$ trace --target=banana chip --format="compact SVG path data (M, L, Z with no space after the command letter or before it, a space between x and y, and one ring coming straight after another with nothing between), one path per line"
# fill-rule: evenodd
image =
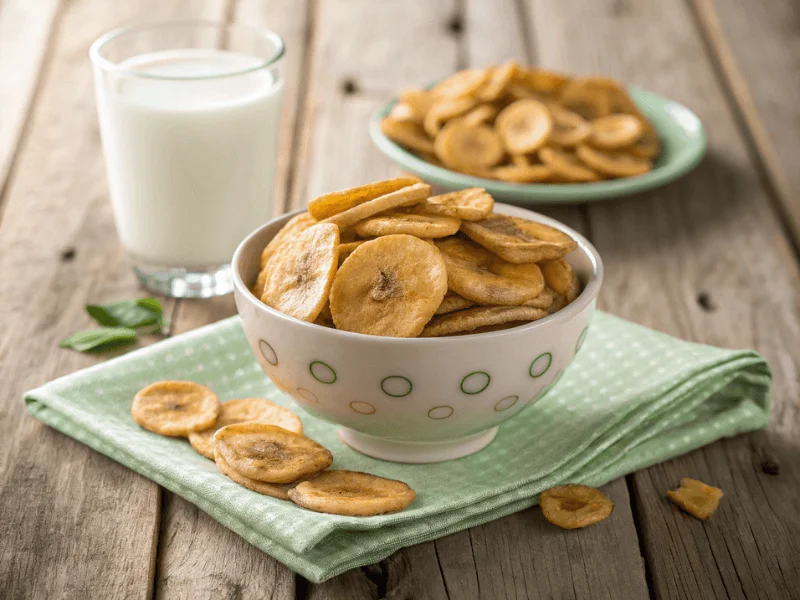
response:
M467 299L451 291L448 291L439 307L436 311L434 315L440 315L449 313L471 307L476 304L472 301Z
M340 229L352 226L365 219L379 213L403 206L410 206L422 202L431 195L431 187L423 183L413 183L415 184L385 194L352 207L325 219L321 223L336 224Z
M539 96L543 96L554 97L560 92L570 79L569 77L563 74L542 69L519 68L515 75L515 80Z
M555 298L554 292L546 284L545 286L538 296L524 302L523 306L532 307L547 310L551 308L554 302Z
M575 277L571 265L563 258L547 261L541 261L540 266L547 286L557 293L566 296L570 293Z
M645 121L643 123L644 132L640 137L628 150L636 157L654 160L660 154L661 146L656 130L649 122Z
M457 233L460 227L461 221L455 218L441 215L424 215L390 212L361 221L356 227L356 231L363 237L375 237L396 234L406 234L421 238L437 238L446 237Z
M414 206L412 210L414 214L447 216L462 220L476 221L485 218L493 211L494 201L491 195L483 188L469 188L461 190L430 197L426 202Z
M553 129L548 141L557 146L571 148L586 140L592 134L592 127L585 119L578 114L554 104L549 106L553 119Z
M483 101L489 102L494 101L503 95L508 86L514 78L519 68L519 64L515 61L511 60L499 66L490 69L490 74L488 80L481 89L477 92L477 96Z
M491 174L493 178L503 181L515 183L536 183L546 181L551 176L552 172L546 165L537 165L521 166L510 165L491 168Z
M428 90L408 90L401 93L399 99L399 103L407 107L413 121L421 124L436 99Z
M473 172L480 171L498 164L502 159L505 153L502 141L495 129L484 124L472 125L466 125L458 120L454 120L446 125L438 134L434 143L435 154L448 167Z
M436 337L471 331L488 326L502 325L508 323L528 322L540 319L548 315L544 310L525 306L480 306L434 317L422 331L421 337Z
M584 163L596 171L612 177L630 177L644 174L652 169L652 164L650 160L643 158L639 158L627 152L621 151L605 151L596 149L582 143L576 150L577 157Z
M442 128L442 124L447 121L456 117L463 115L473 109L479 101L469 96L457 98L442 98L433 104L425 116L423 123L423 127L425 131L430 137L434 138Z
M340 268L331 288L330 298L332 317L338 329L367 334L397 337L416 337L438 308L447 290L447 273L444 261L435 247L417 238L407 235L387 235L368 242L356 249Z
M263 270L269 260L279 247L288 240L307 229L316 223L316 219L308 212L303 212L291 218L266 246L262 252L260 260L260 269ZM260 293L255 295L260 298Z
M275 252L267 267L267 275L261 300L267 305L283 313L304 321L313 322L319 314L327 299L331 284L338 265L339 228L332 224L322 222L313 226L286 243Z
M303 433L302 423L298 416L288 409L275 404L264 398L242 398L223 403L219 414L213 426L199 431L189 433L188 438L191 445L198 453L214 461L214 449L213 438L216 431L225 426L237 423L252 422L257 422L275 425L296 433Z
M297 505L317 512L353 516L371 516L395 512L406 508L416 497L414 490L401 481L387 479L366 473L340 470L327 471L308 481L302 482L288 492L289 498Z
M143 428L165 436L184 437L194 431L198 431L213 425L220 412L220 403L213 391L202 385L187 381L160 381L147 386L139 391L134 397L131 409L132 419Z
M434 153L434 144L427 136L421 125L409 119L399 119L388 116L381 121L380 126L381 131L386 137L403 146L412 150L421 152L430 153Z
M450 289L461 296L479 304L490 305L520 305L538 295L544 287L543 275L536 264L516 265L505 262L487 250L467 240L459 238L451 238L435 242L446 264L448 285Z
M613 114L605 117L601 117L591 121L591 132L590 141L593 146L604 149L619 149L633 144L644 132L644 125L637 117L627 114Z
M526 99L514 102L500 112L495 121L495 126L502 139L506 149L512 154L522 154L535 151L544 144L552 130L553 122L549 111L543 103L532 99Z
M483 104L474 108L459 118L459 121L463 124L468 126L486 123L493 121L498 114L498 110L493 104Z
M550 260L563 257L577 247L577 243L570 236L555 228L525 219L497 214L493 214L489 218L476 222L462 222L461 231L474 241L511 263L534 263L544 260Z
M448 97L452 98L470 95L474 93L487 81L490 76L490 70L486 69L468 69L460 71L441 81L431 88L430 93L436 97Z
M598 490L584 485L576 484L569 484L554 487L540 494L540 504L544 517L550 522L564 529L572 529L585 527L601 521L609 517L613 510L613 502Z
M220 471L236 483L246 488L261 494L277 498L283 500L289 500L288 490L293 486L269 483L256 480L247 477L232 468L219 453L214 453L210 458L214 460Z
M596 181L601 178L597 173L590 168L571 154L551 147L547 147L540 149L538 154L543 163L550 168L554 176L559 177L562 181L571 183Z
M370 240L357 240L342 244L339 247L339 265L341 265L352 252L358 247L364 243Z
M384 180L335 192L328 193L311 200L308 204L309 213L313 217L310 223L304 229L315 223L313 219L322 220L350 209L358 205L420 182L417 177L399 177L392 179ZM278 241L276 246L291 238L295 234L302 230L295 230L289 232ZM343 231L341 235L342 242L351 241L346 239ZM299 215L292 220L298 219Z
M612 111L612 99L619 89L617 83L609 78L601 77L584 77L574 79L566 84L561 91L560 101L564 107L590 120L609 115Z
M330 466L333 460L331 452L313 440L300 434L294 433L277 426L260 423L242 423L225 426L216 432L214 438L215 450L233 470L251 479L269 483L291 483L319 472Z

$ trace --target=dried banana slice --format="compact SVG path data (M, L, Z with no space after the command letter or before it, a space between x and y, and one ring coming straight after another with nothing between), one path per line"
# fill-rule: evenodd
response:
M523 303L523 306L533 307L545 310L550 309L554 302L555 296L553 292L546 284L544 288L539 295Z
M365 240L357 240L340 245L339 250L339 265L341 265L347 257L349 257L355 249L364 243L369 240L363 239Z
M434 142L435 154L448 168L470 172L476 172L496 165L501 161L505 153L504 147L500 137L494 128L484 124L472 125L466 125L458 120L454 120L446 125L439 133Z
M411 115L411 119L421 124L424 120L425 116L435 101L435 97L427 90L406 90L400 94L399 103L407 106Z
M469 188L461 190L429 197L426 202L415 205L412 209L412 213L424 215L438 215L456 218L462 220L476 221L487 217L493 211L494 201L491 195L483 188Z
M417 177L397 177L325 194L314 199L308 203L308 210L314 219L322 220L350 209L358 205L420 182ZM351 241L346 238L343 230L341 236L342 242Z
M468 126L492 122L498 114L498 108L491 104L483 104L474 108L459 118L460 122Z
M584 485L573 484L554 487L541 493L540 498L540 503L544 517L550 522L564 529L572 529L585 527L601 521L609 517L613 510L613 502L598 490Z
M246 488L261 494L284 500L289 500L288 491L292 486L264 482L248 478L231 467L219 453L215 453L210 458L215 461L220 471L236 483Z
M586 119L590 120L612 114L613 98L621 91L618 83L606 77L592 77L574 78L564 86L560 94L560 103L567 109L577 113Z
M428 215L408 214L396 212L390 212L364 220L356 225L356 231L363 237L376 237L395 234L406 234L425 239L446 237L457 233L460 227L461 221L455 218L441 215Z
M420 123L416 119L413 111L410 106L402 102L398 102L392 107L387 116L388 118L399 121L408 121L416 123Z
M573 112L552 103L549 107L553 120L553 128L548 142L561 147L572 148L586 140L592 132L592 127L582 116L577 113Z
M547 181L552 174L551 169L544 165L535 165L523 166L509 165L507 166L494 167L490 172L492 177L502 181L513 183L535 183Z
M416 497L415 492L405 483L365 473L340 470L327 471L308 481L302 482L288 492L290 499L297 505L317 512L353 516L371 516L395 512L406 508Z
M544 279L536 264L516 265L505 262L484 248L467 240L459 238L451 238L435 242L445 261L449 288L461 296L479 304L492 305L519 305L537 296L544 288Z
M381 131L386 137L403 146L414 151L430 153L434 153L434 144L427 136L421 125L413 121L406 119L399 119L388 116L381 120L380 127Z
M576 150L577 157L584 163L594 170L606 175L614 177L629 177L641 175L652 170L652 162L647 159L637 157L627 152L603 151L581 143Z
M434 317L424 329L420 337L439 337L459 333L473 331L480 328L511 323L528 322L544 318L549 314L545 311L537 308L523 306L480 306Z
M573 183L598 181L600 177L597 173L590 168L571 154L551 147L546 147L539 150L538 154L543 163L551 169L553 175L561 181Z
M330 298L332 317L338 329L366 334L397 337L416 337L438 308L447 290L447 272L441 255L433 245L410 235L387 235L365 243L355 250L340 268L331 288Z
M269 242L262 252L260 260L260 269L263 270L269 260L278 248L288 240L315 224L317 220L308 212L303 212L291 218L275 236ZM261 294L255 294L259 298Z
M643 125L644 131L638 140L627 149L636 157L654 160L660 154L661 146L657 132L650 122L644 120Z
M442 128L443 124L451 119L461 116L473 109L478 104L477 100L469 96L457 98L443 98L435 102L425 116L423 123L423 128L430 137L434 138Z
M563 257L577 247L577 242L564 232L544 224L520 218L494 214L486 219L476 222L462 222L461 231L474 241L511 263L534 263L544 260L550 260Z
M617 149L626 147L634 143L644 132L643 123L635 116L627 114L614 114L602 117L592 120L590 142L593 146L604 149Z
M343 212L334 215L322 221L322 223L334 224L341 228L350 227L367 218L380 213L403 206L409 206L420 203L429 197L431 193L431 187L423 183L416 183L413 185L404 187L355 206Z
M720 488L710 486L698 480L689 478L681 478L680 487L676 490L667 492L669 500L694 517L701 520L706 520L712 516L719 506L719 502L724 494Z
M533 99L517 100L505 108L499 113L495 121L495 126L502 139L506 149L513 154L522 154L535 151L545 143L552 130L553 123L552 118L545 104Z
M327 299L331 283L338 267L339 229L336 225L324 222L314 225L280 247L271 259L267 268L267 275L261 300L269 306L283 313L301 320L312 322L317 318Z
M448 291L439 307L436 311L434 315L440 315L449 313L471 307L476 304L472 301L467 299L451 291Z
M520 68L515 74L515 81L540 97L556 97L571 78L563 74L542 69Z
M160 381L147 386L139 391L134 397L131 409L131 414L134 421L145 429L162 435L176 437L185 437L191 432L201 430L213 425L220 412L220 403L213 391L203 385L186 381Z
M216 432L214 438L215 451L225 460L232 469L248 478L270 483L291 483L319 472L330 466L333 460L331 452L313 440L300 434L294 433L277 426L260 423L243 423L225 426Z
M515 166L522 167L526 167L530 166L534 164L531 160L528 154L514 154L510 156L511 164Z
M335 324L333 323L329 302L327 302L324 306L316 320L314 322L315 324L331 328L335 328Z
M470 95L474 93L487 81L491 74L489 69L467 69L457 72L441 81L431 88L430 92L433 96L440 97L448 97L452 98Z
M547 286L557 293L566 296L570 291L574 283L575 276L571 266L564 258L554 260L544 261L538 263L541 269Z
M519 64L515 61L511 60L501 65L491 68L489 78L483 86L477 93L480 100L487 102L491 102L496 100L504 94L508 86L514 78L519 68Z
M237 423L252 422L265 423L278 426L295 433L303 433L302 423L297 415L288 409L275 404L264 398L242 398L223 403L218 417L211 427L188 434L189 442L198 453L214 461L214 449L213 438L216 431L225 426Z

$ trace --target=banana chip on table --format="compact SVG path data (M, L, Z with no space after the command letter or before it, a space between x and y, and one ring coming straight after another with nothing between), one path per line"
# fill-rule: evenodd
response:
M598 490L584 485L576 484L568 484L554 487L541 493L540 498L540 505L545 518L550 522L564 529L572 529L585 527L601 521L609 517L613 510L613 502Z
M214 460L214 445L213 440L215 432L228 425L247 422L260 422L278 426L296 433L303 433L302 423L297 415L288 409L275 404L264 398L242 398L228 401L222 404L218 417L211 427L188 434L189 442L196 451L207 458Z
M434 317L422 331L421 337L436 337L471 331L484 327L510 323L531 322L545 317L549 314L541 309L525 306L481 306L466 309Z
M187 381L162 381L151 384L142 389L135 395L131 410L132 419L144 428L161 435L175 437L185 437L194 431L198 431L213 425L220 412L220 403L213 391L202 385Z
M225 426L214 434L214 449L232 469L250 479L270 483L291 483L320 472L330 466L333 460L331 452L313 440L304 436L273 425L251 422Z
M544 260L550 260L563 257L577 247L577 243L571 237L559 230L543 224L516 217L494 214L488 218L478 222L462 222L461 231L471 239L511 263L534 263Z
M516 265L506 262L482 247L467 240L458 237L435 242L446 264L448 286L453 291L464 298L480 304L489 305L520 305L538 295L544 287L544 279L537 264Z
M416 337L437 310L447 290L447 273L444 261L435 246L409 235L387 235L368 242L358 247L341 266L331 288L330 303L333 320L337 328L360 333L397 337Z
M277 249L266 267L267 273L261 300L270 307L301 320L312 322L316 319L326 302L332 281L338 265L339 237L339 227L324 222L313 225Z
M413 152L426 162L470 175L518 184L589 183L609 178L638 176L650 170L661 149L657 130L636 105L620 83L610 78L598 76L571 78L563 74L524 66L511 60L500 65L458 72L427 90L406 90L380 124L384 135ZM623 152L622 156L599 156L588 151ZM575 154L575 149L582 145L590 148ZM531 157L540 151L541 163ZM635 162L622 160L628 156L639 160Z
M356 230L359 235L365 237L375 237L396 234L406 234L421 238L440 238L449 236L458 232L461 222L458 218L439 215L426 215L399 213L390 212L367 219L356 225Z
M324 472L310 480L302 482L288 492L289 497L296 505L318 512L351 516L372 516L396 512L405 508L415 499L416 493L406 484L400 481L388 479L366 473L341 470L333 470Z

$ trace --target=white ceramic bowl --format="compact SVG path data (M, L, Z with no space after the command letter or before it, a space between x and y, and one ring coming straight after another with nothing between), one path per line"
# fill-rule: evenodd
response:
M582 294L567 307L544 319L514 328L494 332L443 338L388 338L341 331L297 320L262 304L248 289L257 276L261 250L292 215L284 215L266 224L247 237L236 250L233 261L235 299L249 344L267 375L310 414L341 426L339 437L351 447L367 455L386 460L415 463L434 462L458 458L480 450L494 439L498 426L538 400L557 382L582 345L595 307L603 275L602 261L594 247L581 235L556 221L532 211L497 203L495 211L539 221L561 229L578 241L578 248L567 257L585 285Z

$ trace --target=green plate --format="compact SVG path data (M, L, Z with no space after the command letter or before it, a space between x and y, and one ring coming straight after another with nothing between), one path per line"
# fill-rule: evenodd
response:
M370 135L377 147L393 161L427 181L444 188L453 190L471 187L483 187L499 200L507 200L523 204L577 203L611 199L658 187L679 178L695 167L704 155L706 147L706 134L697 115L681 104L640 88L630 88L629 92L639 108L657 129L662 145L662 151L654 164L653 170L641 176L593 183L559 184L515 184L466 175L427 163L384 136L380 130L380 122L388 113L397 100L392 101L376 113L370 124Z

